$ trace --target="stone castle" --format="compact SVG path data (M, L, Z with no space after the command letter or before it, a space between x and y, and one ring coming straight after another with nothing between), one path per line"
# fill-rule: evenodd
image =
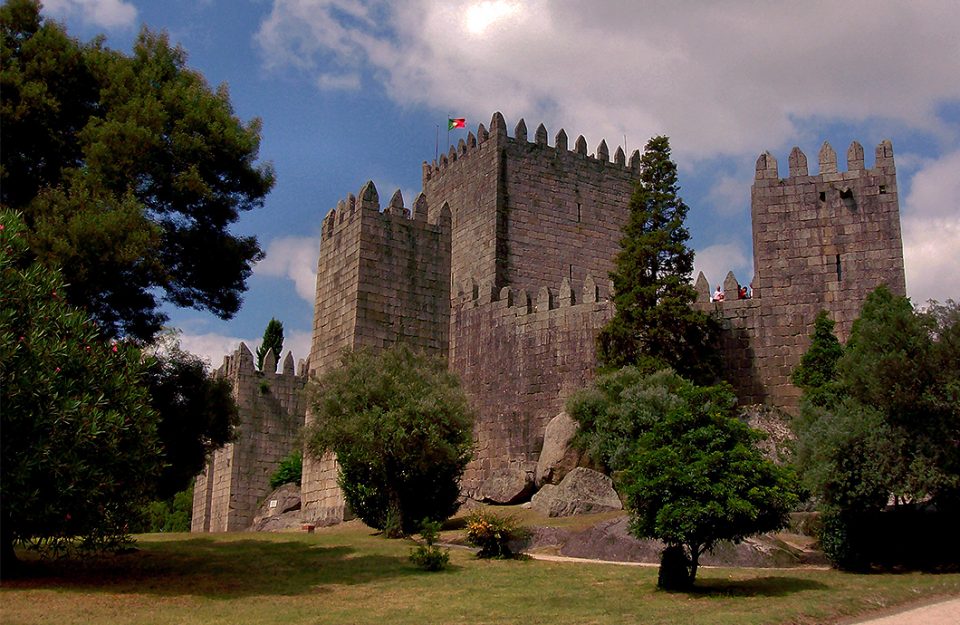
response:
M619 147L611 160L605 141L590 155L581 135L570 150L566 133L560 129L551 146L542 123L530 141L523 119L509 137L503 117L497 112L488 129L481 125L436 162L423 164L422 191L407 209L398 190L383 209L372 182L342 201L323 219L311 353L296 372L290 354L278 375L275 357L269 355L263 372L255 370L251 353L243 344L218 371L233 382L242 417L239 440L216 452L196 483L193 531L225 531L248 527L277 462L296 446L296 430L311 418L302 395L306 380L336 366L341 350L366 346L380 349L400 340L446 358L476 408L475 454L462 479L463 494L473 496L493 472L506 469L533 474L547 422L561 411L567 396L590 381L595 367L595 336L613 314L609 276L639 169L639 150L628 159ZM776 159L767 152L758 159L752 198L754 265L752 298L736 299L739 283L731 272L724 283L728 299L711 303L709 286L702 274L697 278L698 306L723 317L722 353L726 374L743 403L767 403L791 409L800 393L788 380L808 343L813 320L820 309L829 310L844 340L866 294L882 282L901 295L905 288L895 169L890 142L878 145L874 167L866 170L862 146L854 141L847 152L847 171L838 171L836 152L825 143L819 154L819 174L810 175L805 155L796 147L789 156L789 176L781 179ZM336 458L304 459L302 519L318 524L342 521L348 513L336 483Z

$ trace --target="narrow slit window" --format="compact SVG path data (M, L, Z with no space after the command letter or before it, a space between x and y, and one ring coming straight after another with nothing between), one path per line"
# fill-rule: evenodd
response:
M577 222L580 223L582 218L582 216L581 212L582 206L580 202L577 202Z
M569 267L568 271L568 277L571 282L572 282L573 278L573 265L571 264L567 266Z
M836 272L838 282L842 280L841 258L838 253L835 260Z
M826 200L826 192L821 191L820 193L819 191L819 201L821 202L825 202Z

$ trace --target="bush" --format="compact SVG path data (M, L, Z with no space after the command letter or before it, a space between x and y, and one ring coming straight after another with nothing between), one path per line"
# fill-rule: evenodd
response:
M294 483L300 487L302 480L302 451L298 449L292 452L280 462L279 466L270 478L270 488L275 489L287 483Z
M514 555L509 545L510 541L521 539L527 536L528 531L519 525L514 517L507 515L499 515L485 511L476 511L466 517L467 534L466 539L469 545L480 548L478 558L512 558Z
M420 535L424 543L411 550L410 560L421 569L428 571L438 571L443 569L449 564L449 551L438 547L434 544L439 536L440 523L425 518L421 525Z
M419 353L407 345L397 344L378 353L365 349L343 354L340 367L328 371L311 385L311 406L314 418L306 433L310 452L319 458L329 451L336 453L339 469L338 482L352 511L367 525L382 530L390 538L419 531L420 519L445 520L459 508L459 480L472 453L473 413L455 375L449 372L445 361Z

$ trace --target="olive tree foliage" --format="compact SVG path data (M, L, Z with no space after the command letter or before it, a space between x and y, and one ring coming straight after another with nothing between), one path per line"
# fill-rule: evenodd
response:
M698 386L667 369L648 375L632 367L599 377L593 387L574 396L568 404L568 411L581 425L577 441L613 472L618 491L624 496L631 519L630 532L639 538L656 538L667 544L661 560L659 586L672 589L686 589L694 583L701 555L722 540L738 542L751 535L784 527L789 512L797 502L793 472L769 461L755 444L765 435L747 426L737 415L736 398L728 385Z
M689 246L690 234L684 223L689 209L680 196L676 164L671 160L669 138L659 135L647 143L642 156L639 180L630 201L629 211L613 273L615 315L598 336L598 354L602 367L610 369L636 364L643 358L652 358L697 382L714 382L717 376L719 364L714 346L718 325L712 317L691 307L697 295L691 280L695 252Z
M118 546L127 539L128 523L152 494L161 466L156 414L143 381L148 369L138 349L123 342L108 342L86 314L65 302L63 278L55 271L31 260L28 250L26 229L18 214L0 210L0 419L2 423L0 481L3 569L8 574L16 564L14 544L25 543L55 555L73 549L104 549Z
M458 482L472 453L473 414L456 377L448 371L444 361L423 355L402 343L376 353L365 349L344 353L340 366L325 373L310 388L313 420L307 428L308 449L317 458L330 451L335 452L339 466L339 482L347 502L361 520L391 537L416 532L424 519L439 521L446 519L458 509Z
M237 311L254 263L263 256L255 237L231 235L229 228L242 212L261 206L275 179L270 165L258 165L260 121L243 122L234 115L226 85L212 90L201 75L187 67L185 51L170 45L166 35L142 30L130 55L106 48L101 38L85 44L69 36L61 25L42 18L36 0L7 0L0 9L0 87L4 147L0 156L0 204L23 213L32 255L44 265L62 269L69 303L85 309L109 336L122 336L149 342L165 322L160 300L208 311L227 319Z

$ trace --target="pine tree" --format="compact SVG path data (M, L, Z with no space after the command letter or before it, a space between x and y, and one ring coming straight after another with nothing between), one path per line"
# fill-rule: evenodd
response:
M599 357L603 368L612 369L653 359L698 382L712 382L715 378L718 367L712 344L717 328L716 322L705 313L690 308L697 294L691 283L694 253L688 245L690 234L684 224L688 208L679 195L676 164L670 159L669 137L659 136L648 141L641 159L641 174L629 206L630 215L625 226L613 272L615 315L598 337Z
M277 360L279 362L284 340L282 323L272 317L265 330L261 346L257 350L257 368L263 370L263 362L267 352L272 349Z

